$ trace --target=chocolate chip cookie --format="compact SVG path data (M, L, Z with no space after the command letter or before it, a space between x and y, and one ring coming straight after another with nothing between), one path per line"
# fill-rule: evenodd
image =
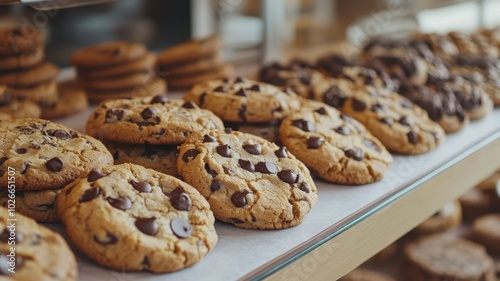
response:
M405 255L408 263L406 273L408 280L417 281L440 280L477 280L496 281L493 259L487 255L485 248L478 244L459 238L452 237L441 234L437 234L421 238L409 244L405 247Z
M57 189L55 190L32 191L16 192L15 203L15 208L17 212L31 218L40 223L59 223L59 218L57 213L56 202L57 196L61 189ZM7 208L9 204L9 192L5 189L0 189L0 205Z
M80 67L88 68L99 67L104 67L128 62L132 60L138 59L146 55L147 51L144 45L138 43L119 41L112 42L108 42L81 49L75 52L70 59L71 64Z
M455 44L448 36L440 34L432 33L425 34L418 34L413 37L410 41L418 41L423 43L428 46L431 51L438 57L446 62L453 62L460 52Z
M218 130L193 133L181 147L177 164L179 172L186 182L193 185L209 202L216 218L242 228L279 229L291 227L301 223L317 201L317 190L308 170L304 164L298 160L284 147L280 147L259 137L235 131L228 133Z
M41 110L40 106L33 102L28 100L19 101L17 100L12 100L5 104L0 103L0 113L2 113L10 116L13 118L39 118L41 115Z
M164 95L152 97L112 100L101 103L95 110L87 122L86 129L89 134L93 136L123 143L138 144L171 145L183 143L191 133L205 129L223 129L224 126L221 120L211 112L207 110L201 109L193 102L174 99L170 100Z
M155 70L155 66L156 58L155 54L148 52L143 56L128 62L124 62L119 64L101 67L81 68L83 67L78 68L78 76L86 80L97 79L105 77L113 77L120 76L132 73L148 72L152 72Z
M157 78L153 78L146 81L146 82L128 89L108 90L85 89L87 95L90 102L94 103L98 103L106 100L119 99L128 99L138 97L144 97L160 95L164 95L167 90L167 86L165 81L161 79Z
M197 104L202 108L210 110L224 121L232 122L257 123L266 123L283 118L285 116L299 109L300 105L300 100L296 94L290 91L286 92L275 86L260 82L253 81L245 78L237 77L237 78L226 80L214 80L195 85L191 90L184 95L184 100L193 102Z
M486 247L487 250L493 253L500 253L500 214L490 214L478 218L474 221L472 227L473 239Z
M299 111L288 116L284 119L280 127L280 139L285 146L314 173L323 179L334 183L351 184L365 184L381 180L393 161L392 157L383 145L361 124L350 117L344 115L337 110L322 103L314 102L309 102L308 106Z
M179 177L177 170L177 146L170 146L134 145L130 145L108 142L103 142L113 156L115 164L131 163L155 170L162 173L176 177Z
M4 84L8 86L16 87L30 85L35 85L53 80L57 76L59 72L59 68L55 64L48 62L44 62L36 66L28 69L19 70L14 72L6 72L0 74L0 84Z
M17 55L17 54L33 52L39 48L43 45L43 39L41 33L37 30L26 25L24 26L14 26L0 29L0 55Z
M207 202L193 187L173 177L134 164L123 164L89 171L63 189L58 197L57 206L59 215L66 227L69 237L82 252L103 266L126 271L134 271L143 270L159 273L176 271L197 263L214 247L218 239L214 226L214 218Z
M0 56L0 71L8 70L10 71L32 67L42 62L45 57L44 48L39 48L33 52L19 54L7 56Z
M173 65L182 63L187 62L199 60L199 59L211 56L219 50L222 46L219 36L213 35L208 37L197 39L193 39L174 46L168 48L164 50L158 54L157 61L159 65Z
M102 143L92 137L84 135L64 126L41 119L15 119L0 123L0 133L3 137L0 147L0 188L6 188L8 184L9 171L15 170L16 178L16 190L22 191L33 190L60 189L78 177L83 170L114 164L112 156Z
M77 276L77 266L75 258L72 252L65 241L60 235L37 223L33 220L16 212L13 218L6 208L0 207L0 275L2 280L45 280L49 281L68 280L76 280ZM15 241L15 260L9 256ZM14 273L9 270L11 260L15 265ZM15 231L12 226L13 222L15 225ZM17 219L15 222L8 219Z
M88 102L87 97L85 93L82 88L77 85L74 81L67 81L58 84L58 93L59 97L56 103L52 105L42 106L42 118L47 119L51 119L60 118L74 114L82 111L88 108Z
M37 103L42 106L54 106L57 102L59 98L59 95L56 82L51 80L39 84L10 87L9 88L13 98L21 100L29 100Z

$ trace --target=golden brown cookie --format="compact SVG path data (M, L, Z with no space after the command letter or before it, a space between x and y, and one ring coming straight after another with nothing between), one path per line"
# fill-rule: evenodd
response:
M167 73L160 73L160 77L164 78L172 88L188 88L196 84L204 82L209 80L224 79L229 78L233 76L234 69L233 65L228 63L224 63L219 65L215 68L211 70L203 72L186 75L176 76L172 75L172 76Z
M57 196L62 189L56 189L54 190L32 191L19 192L21 191L16 192L15 203L15 210L21 214L31 218L40 223L59 223L60 221L57 213L56 202ZM0 189L0 203L3 207L7 208L9 204L9 194L7 189Z
M42 118L47 119L54 119L63 117L78 113L88 108L88 102L87 97L85 93L76 83L71 81L67 82L58 83L58 99L56 103L51 106L46 106L42 107Z
M13 70L22 69L35 66L37 64L41 63L45 57L44 50L43 48L39 48L33 52L9 56L0 56L0 71L9 70Z
M154 96L159 95L164 95L167 91L167 85L165 81L158 78L154 78L147 81L146 83L132 87L129 89L105 91L101 90L95 90L87 89L85 90L87 94L89 101L93 103L98 103L106 100L119 99Z
M142 57L147 53L145 46L139 43L119 41L115 41L113 42L108 42L95 45L78 50L71 56L70 60L71 64L81 68L104 67L129 62Z
M19 86L33 85L43 83L52 80L57 76L59 72L59 68L55 64L48 62L44 62L28 69L18 70L19 71L0 73L0 83L5 85L14 87Z
M169 76L177 77L190 76L195 76L194 74L212 71L215 69L219 69L223 63L219 55L215 54L214 56L209 57L200 59L195 61L172 66L171 67L167 66L164 67L160 66L160 72L165 74Z
M174 46L168 48L164 50L158 54L157 61L159 65L173 65L182 63L195 61L202 58L214 55L222 46L219 36L213 35L211 36L199 39L193 39Z
M78 76L85 80L97 79L105 77L113 77L120 76L133 73L137 73L146 72L153 73L155 69L156 56L152 53L148 52L143 56L128 62L125 62L115 65L101 67L83 68L78 68Z
M488 251L494 253L500 254L500 214L490 214L478 218L473 222L472 229L472 235L474 240L485 246Z
M57 84L54 80L42 83L28 86L23 86L9 87L9 89L12 94L13 98L23 100L29 100L37 103L43 106L53 106L57 101L59 97L57 86Z
M458 201L454 201L447 204L439 211L415 228L411 233L418 235L424 235L442 232L458 227L462 221L462 215L461 206Z
M16 55L33 52L43 46L43 39L41 33L37 30L26 25L24 26L17 26L2 28L0 30L0 55Z

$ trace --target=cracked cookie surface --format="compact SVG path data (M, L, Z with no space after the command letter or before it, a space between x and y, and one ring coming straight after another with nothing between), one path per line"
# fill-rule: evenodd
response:
M66 227L70 239L78 246L80 250L103 266L128 271L144 270L159 273L176 271L197 263L216 245L217 237L214 226L214 218L207 202L193 187L173 177L134 164L123 164L89 171L63 189L58 198L57 205L59 215Z
M369 132L365 128L362 124L347 116L342 114L337 110L322 103L310 102L300 111L290 115L283 120L280 129L280 138L283 144L299 159L304 163L321 178L331 182L349 184L365 184L381 180L393 161L392 157L385 147Z
M58 234L38 224L33 220L20 214L16 214L15 232L8 227L12 222L7 220L12 218L6 208L0 207L0 279L5 280L15 280L24 281L35 280L54 281L65 281L76 280L77 274L77 267L74 255L62 237ZM15 241L15 252L16 256L15 267L15 274L8 271L9 267L7 263L10 259L7 255L11 254L12 241Z
M113 161L112 156L102 143L92 137L77 132L64 126L41 119L20 119L0 122L0 133L3 137L0 147L0 188L6 188L8 184L9 171L15 170L15 177L16 189L20 191L31 190L60 189L78 177L84 170L96 167L112 165Z
M15 203L16 203L15 207L16 211L41 223L55 223L59 222L59 218L57 214L56 202L57 196L61 189L52 190L16 192ZM3 189L0 192L0 205L7 208L9 203L8 191L9 190Z
M243 228L280 229L297 225L301 223L317 201L317 191L308 169L287 150L259 137L235 131L230 133L214 130L194 133L181 147L177 164L179 172L187 182L194 186L209 202L216 218Z
M184 100L193 102L197 104L202 108L210 110L220 117L223 121L232 122L257 123L267 123L273 121L278 120L300 108L300 99L294 92L288 91L284 91L277 87L269 84L250 80L245 78L237 77L237 78L226 80L214 80L195 85L191 90L184 95Z
M224 126L221 120L211 112L200 108L192 102L186 102L176 99L169 99L164 94L152 97L112 100L101 103L95 110L87 122L86 129L89 134L98 138L102 138L122 143L137 144L180 144L184 142L188 136L194 132L206 129L223 129Z

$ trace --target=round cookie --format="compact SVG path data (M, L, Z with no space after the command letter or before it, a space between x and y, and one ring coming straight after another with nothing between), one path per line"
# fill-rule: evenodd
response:
M215 56L205 58L195 61L184 64L171 66L171 67L160 67L160 72L179 77L187 75L192 75L197 73L201 73L213 70L213 69L217 69L224 63L218 54L213 55Z
M481 244L485 246L488 251L495 253L500 254L500 214L490 214L478 218L473 222L472 227L472 235L474 240Z
M485 56L498 59L499 55L499 51L497 48L482 40L476 36L475 39L470 35L465 33L459 32L451 32L447 34L447 35L456 45L461 55L476 56L481 56L481 57Z
M72 252L63 238L57 233L18 213L14 213L14 217L10 216L8 209L0 207L0 275L2 280L38 280L55 281L66 280L71 281L77 279L77 266L75 258ZM15 274L9 271L11 258L9 256L15 240ZM15 222L15 230L11 231L12 218L18 219Z
M229 128L233 130L258 136L267 140L275 143L279 145L281 143L279 137L279 129L281 121L277 120L269 123L258 123L254 124L242 123L238 123L224 122L226 128Z
M49 81L35 85L27 86L9 87L9 89L15 99L24 100L29 100L37 103L43 106L50 106L55 105L59 97L58 93L57 84L55 81Z
M60 222L57 212L56 203L57 195L60 193L61 189L55 189L57 190L52 190L16 192L15 203L15 208L17 212L31 218L40 223L56 223ZM7 208L9 204L8 192L7 189L0 189L0 205Z
M184 100L193 102L197 104L202 108L210 110L223 120L228 122L261 123L268 123L272 121L278 120L300 108L300 100L296 94L292 92L286 92L275 86L239 77L228 80L214 80L195 85L191 90L184 95Z
M463 194L459 199L460 203L461 203L464 220L469 221L469 222L481 216L489 213L496 210L500 211L499 205L500 203L500 195L494 190L489 191L478 188L474 188Z
M216 218L243 228L274 229L281 229L291 227L301 223L317 201L317 190L307 168L283 147L278 146L259 137L235 131L228 133L218 130L193 133L181 146L177 163L179 173L185 181L194 186L209 202Z
M75 66L84 68L103 67L129 62L142 57L147 54L147 50L145 46L139 43L126 42L122 41L114 41L95 45L76 51L70 58L70 63Z
M42 36L39 31L26 25L24 26L16 26L5 28L0 29L0 55L18 55L24 53L28 53L33 52L43 46L43 40Z
M382 144L358 122L351 118L342 114L337 110L322 103L310 102L308 106L296 113L291 114L282 121L280 128L280 139L283 144L316 175L327 181L345 184L366 184L381 180L393 161L392 157Z
M5 105L0 105L0 113L6 114L11 116L11 117L16 119L21 118L39 118L41 115L41 108L37 104L33 102L28 100L20 101L13 100Z
M104 77L114 77L128 74L132 73L143 72L153 72L155 68L156 57L154 53L147 52L144 56L129 62L125 62L120 64L102 67L94 68L96 67L88 68L77 68L78 76L86 80L103 78Z
M455 201L445 205L441 210L412 230L412 233L418 235L424 235L442 232L458 227L462 221L462 214L460 202Z
M91 90L109 91L118 90L129 89L134 87L138 85L149 84L154 78L154 74L146 72L139 72L111 78L107 77L99 79L91 79L85 80L80 77L79 78L80 83L87 89Z
M39 63L43 61L45 57L44 48L40 48L31 53L24 53L16 55L10 56L0 56L0 71L9 70L14 70L26 68L34 66Z
M167 86L165 81L161 79L157 78L153 78L148 81L144 84L133 87L130 89L105 91L99 90L85 89L89 101L93 103L98 103L106 100L121 99L127 99L139 97L145 97L152 96L161 95L165 94L167 90Z
M74 82L63 82L58 85L58 92L59 98L56 104L50 106L46 106L42 107L42 118L47 119L52 119L59 118L75 114L84 110L88 107L88 102L87 97L84 91Z
M8 86L14 86L12 87L20 86L33 85L38 84L52 80L57 76L59 72L59 68L55 64L48 62L44 62L34 67L27 69L11 72L0 74L0 84L4 84Z
M367 89L359 89L352 93L353 97L346 100L342 108L342 111L360 122L389 150L404 154L418 154L427 152L434 149L443 142L445 138L445 134L442 128L430 119L424 110L412 104L409 100L394 93L386 97L376 96L376 93L372 92L366 93Z
M433 33L429 33L425 34L418 34L411 39L413 41L418 41L422 42L429 47L432 52L438 57L443 60L447 62L451 62L455 60L455 58L459 55L460 51L455 44L450 38L445 35Z
M464 128L469 124L469 118L466 114L461 105L457 100L452 90L442 83L438 83L438 89L434 89L430 87L413 85L404 83L400 86L398 93L407 98L411 101L419 106L426 111L430 119L439 124L444 130L447 133L455 132Z
M186 102L176 99L169 100L165 95L160 96L106 101L98 106L89 118L87 122L86 129L89 134L93 136L123 143L136 144L171 145L183 143L191 133L205 129L223 129L224 126L221 120L211 112L200 108L192 102Z
M367 269L360 268L356 268L356 269L352 271L343 277L338 280L341 281L395 281L395 279L388 275L375 271Z
M158 54L157 61L160 66L165 65L173 65L188 62L199 60L201 58L212 56L220 50L222 46L222 44L219 37L215 35L199 39L192 39L188 41L176 45L168 48L164 50Z
M6 188L8 184L9 173L13 168L16 176L16 190L22 191L31 190L60 189L78 177L83 170L113 164L113 158L101 142L91 137L81 134L64 126L46 120L36 119L17 119L0 123L0 133L3 137L3 141L0 145L0 187Z
M488 256L484 247L475 243L459 238L455 238L440 234L423 237L412 242L405 247L405 255L408 262L405 277L412 281L445 280L496 281L494 265L492 258Z
M203 258L215 245L218 239L215 231L213 214L204 198L191 186L173 177L137 165L123 164L96 170L90 170L72 183L64 188L58 197L57 206L59 215L66 227L69 237L80 250L103 266L126 271L146 270L156 273L172 272L193 265Z
M225 79L233 76L234 70L233 64L225 63L217 66L213 69L208 71L187 75L170 75L167 73L160 72L159 76L167 80L169 85L174 88L187 88L192 86L198 83L204 82L208 80Z
M418 40L408 41L411 47L425 62L427 66L427 76L426 83L433 83L439 81L446 81L450 79L450 70L447 64L441 59L433 53L429 46L425 44L425 42Z
M130 163L140 165L144 167L152 169L162 173L176 177L180 177L177 171L177 146L155 146L133 145L120 144L118 143L104 142L105 145L113 156L115 165L126 163Z

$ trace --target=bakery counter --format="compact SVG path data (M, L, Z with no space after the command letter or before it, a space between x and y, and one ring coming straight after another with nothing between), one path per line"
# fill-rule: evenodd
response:
M447 202L455 198L500 167L500 108L496 110L483 120L472 122L466 129L448 136L445 142L433 152L416 156L395 156L394 163L382 181L364 186L349 186L335 185L317 180L319 201L301 225L283 230L252 230L242 229L220 222L216 222L219 241L215 249L196 265L178 272L164 275L144 273L126 273L100 267L75 250L79 264L79 280L148 280L152 281L167 280L264 280L333 280L347 273L430 216ZM84 132L85 121L92 112L92 107L84 112L55 121ZM50 226L62 232L63 226Z

